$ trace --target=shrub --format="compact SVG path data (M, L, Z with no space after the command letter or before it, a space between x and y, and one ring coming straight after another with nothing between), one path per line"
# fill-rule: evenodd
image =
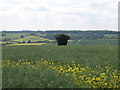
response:
M31 40L28 40L28 43L31 43Z
M55 35L56 40L58 44L59 45L67 45L67 41L70 39L69 35L62 34L59 34Z
M24 38L23 34L22 36L21 34L20 38Z
M22 42L25 43L25 41Z

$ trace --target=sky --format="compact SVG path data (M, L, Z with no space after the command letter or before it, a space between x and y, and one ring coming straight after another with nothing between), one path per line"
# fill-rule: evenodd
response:
M118 1L120 0L0 0L0 30L10 30L14 31L21 30L118 30Z

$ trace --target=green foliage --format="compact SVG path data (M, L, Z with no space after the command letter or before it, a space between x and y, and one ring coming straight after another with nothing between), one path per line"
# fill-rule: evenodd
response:
M31 43L31 40L28 40L28 43Z
M59 34L55 35L55 37L58 43L58 45L67 45L67 40L70 39L69 35L62 34Z
M24 38L23 34L22 36L21 34L20 38Z
M69 35L61 34L57 34L56 36L55 34L55 38L58 40L61 39L65 39L66 40L70 39Z
M3 41L7 41L9 40L5 38Z
M2 71L3 76L2 79L3 77L3 82L2 84L3 88L59 88L61 86L67 87L71 87L72 88L74 84L70 83L67 82L70 82L69 79L67 81L67 77L66 77L63 75L57 76L57 72L54 71L43 66L41 66L41 69L29 69L29 67L25 66L24 65L24 69L20 69L19 67L14 67L14 65L10 67L7 67L3 68L3 73Z
M25 41L22 42L25 43Z

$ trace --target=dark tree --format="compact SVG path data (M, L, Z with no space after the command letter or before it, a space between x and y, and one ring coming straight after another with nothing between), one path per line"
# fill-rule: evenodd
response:
M20 38L24 38L23 34L22 36L21 34Z
M67 45L67 41L70 39L69 35L62 34L59 34L55 35L55 38L59 46L60 45Z
M8 39L6 38L2 41L8 41Z
M25 43L25 41L22 42Z
M28 40L28 43L31 43L31 40Z
M2 36L6 36L6 34L4 33L2 34L0 35Z
M37 34L36 33L32 33L29 35L33 36L37 36Z

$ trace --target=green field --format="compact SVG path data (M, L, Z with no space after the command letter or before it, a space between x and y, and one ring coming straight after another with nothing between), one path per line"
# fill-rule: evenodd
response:
M21 35L22 35L26 36L30 34L28 33L7 33L6 35L2 37L2 40L6 38L8 39L8 38L12 40L19 39Z
M39 46L3 46L2 48L2 52L3 78L2 82L3 86L3 88L118 88L119 86L118 69L118 46L116 45L105 45L89 44L81 45L83 44L75 45L59 46L51 44L45 44L47 45Z
M40 32L32 32L28 31L26 32L20 31L22 32L0 32L1 37L3 38L0 38L0 44L2 47L2 87L5 88L119 88L119 81L120 81L119 77L120 73L119 72L120 68L118 66L118 45L119 47L118 39L119 41L118 35L116 32L104 31L74 31L64 32L60 31ZM68 45L64 46L58 46L54 36L55 34L65 33L71 37L68 41Z

